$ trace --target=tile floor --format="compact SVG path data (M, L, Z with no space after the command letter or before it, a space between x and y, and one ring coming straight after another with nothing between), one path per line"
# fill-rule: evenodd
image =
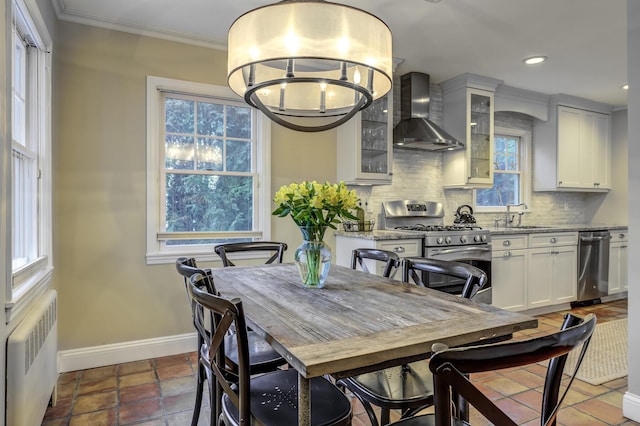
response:
M47 426L62 425L142 425L151 426L190 425L195 390L196 353L178 355L61 374L58 384L58 404L54 407L49 407L42 424ZM622 397L627 388L627 377L596 386L576 380L559 414L558 425L637 425L622 416ZM537 365L525 368L506 370L496 373L486 373L472 376L473 380L480 381L487 394L516 419L518 424L529 425L539 424L536 414L540 403L544 369ZM589 312L595 312L600 323L628 316L626 299L589 307L573 309L575 314L582 316ZM562 320L562 312L539 316L539 328L520 333L513 338L520 338L557 330ZM355 398L353 426L363 426L368 424L368 419ZM486 421L471 412L472 425L485 425ZM201 414L200 425L208 424L209 411L206 407ZM391 420L399 418L396 413Z

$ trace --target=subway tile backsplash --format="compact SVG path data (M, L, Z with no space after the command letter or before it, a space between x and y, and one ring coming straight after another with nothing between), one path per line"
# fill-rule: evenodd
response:
M444 224L452 224L457 206L464 204L473 205L473 191L465 189L443 189L442 182L443 153L424 151L394 150L392 185L354 187L363 201L367 202L368 217L376 219L377 228L382 227L382 201L397 199L415 199L443 202L445 210ZM523 224L549 225L585 223L586 193L532 192L531 202L529 206L530 212L523 217ZM533 131L533 118L524 114L513 112L497 112L494 116L495 126L521 129ZM443 124L442 93L439 85L431 84L430 118L438 125ZM502 215L494 213L475 213L479 226L490 227L494 226L494 219ZM399 77L394 82L394 124L400 120L400 108Z

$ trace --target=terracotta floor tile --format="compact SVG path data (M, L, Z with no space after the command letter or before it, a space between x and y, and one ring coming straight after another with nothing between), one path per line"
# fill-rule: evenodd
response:
M116 376L118 365L112 365L108 366L86 370L83 371L79 381L84 382L95 381Z
M110 391L112 392L93 393L81 396L78 396L73 406L72 415L74 415L108 409L116 406L117 402L117 391Z
M70 420L69 426L85 426L89 425L94 426L112 426L117 424L116 420L117 414L115 408L110 410L98 411L96 412L78 415L79 416L72 416Z
M73 400L71 398L66 400L58 400L58 401L55 407L48 407L45 413L45 419L51 419L55 418L68 417L71 413L72 404Z
M559 411L557 419L559 426L611 426L593 417L588 414L576 409L572 407L566 407Z
M120 388L139 385L149 383L155 383L157 379L154 371L148 371L146 372L136 373L120 377L119 380L119 384Z
M68 399L71 400L74 396L76 390L77 382L72 382L70 383L62 384L58 384L57 389L57 394L58 400L64 400Z
M143 360L141 361L131 362L120 365L118 371L119 376L122 376L135 373L146 371L150 371L154 368L151 360Z
M539 411L542 403L542 393L538 391L534 390L529 390L513 396L512 398L517 401L525 405L534 410Z
M544 385L544 378L538 375L534 374L522 369L518 369L517 371L512 371L508 373L504 374L505 377L524 386L528 388L535 388L540 387Z
M613 425L622 423L624 420L621 409L615 406L602 401L598 399L592 399L576 405L575 408L603 421L608 424Z
M197 382L195 377L188 377L186 376L175 379L165 380L160 382L161 391L163 396L174 395L180 393L195 391ZM207 396L207 385L205 382L204 387L205 391L204 391Z
M186 376L194 376L195 374L190 364L179 364L177 365L172 365L160 367L157 368L157 375L160 380L164 380Z
M526 391L528 388L514 381L504 377L499 377L489 381L482 382L485 386L505 396L507 396Z
M60 375L57 382L58 386L73 383L79 378L82 372L83 371L74 371L72 372L67 372Z
M78 395L82 395L90 393L99 392L117 389L117 379L115 375L111 377L107 377L92 381L81 381L78 387Z
M45 418L41 424L43 426L68 426L69 422L69 418L59 418L51 419Z
M160 397L160 388L158 383L147 383L145 384L127 387L120 389L119 394L119 401L121 404L125 404L146 399L155 398Z
M156 358L154 360L156 368L174 365L190 364L189 354L185 353L181 354L164 357Z
M119 416L120 424L127 424L142 420L155 419L163 416L162 408L160 403L160 399L150 399L120 406L120 414Z
M539 417L539 410L534 410L521 403L510 398L499 399L494 403L511 418L517 423L520 424L531 420Z
M191 409L193 409L196 397L196 392L189 392L191 393L186 393L168 396L163 398L163 403L164 409L166 413L174 413Z

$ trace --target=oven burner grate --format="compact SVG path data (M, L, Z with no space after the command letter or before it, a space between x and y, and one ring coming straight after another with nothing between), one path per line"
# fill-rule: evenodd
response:
M466 225L431 225L416 224L412 225L408 225L398 226L393 229L401 230L422 231L428 232L451 231L482 229L480 226L468 224Z

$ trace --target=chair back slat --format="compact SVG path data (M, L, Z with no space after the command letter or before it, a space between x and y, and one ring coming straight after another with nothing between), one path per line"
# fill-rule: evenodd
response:
M386 262L383 271L383 276L389 278L393 278L400 264L400 259L398 255L391 251L377 249L361 248L352 250L351 267L353 269L358 269L359 266L363 272L371 273L366 265L365 260L369 259L375 261Z
M214 250L221 259L224 267L231 267L237 265L230 259L229 254L243 252L270 252L270 257L266 260L265 264L278 263L282 263L284 254L287 249L287 244L282 242L260 241L254 242L246 242L222 244L216 246Z
M422 279L420 272L435 273L465 280L465 282L462 290L461 297L468 299L472 299L478 295L488 282L488 278L485 272L478 268L467 263L424 258L404 258L402 261L402 281L407 283L413 281L417 286L426 287L426 285Z

